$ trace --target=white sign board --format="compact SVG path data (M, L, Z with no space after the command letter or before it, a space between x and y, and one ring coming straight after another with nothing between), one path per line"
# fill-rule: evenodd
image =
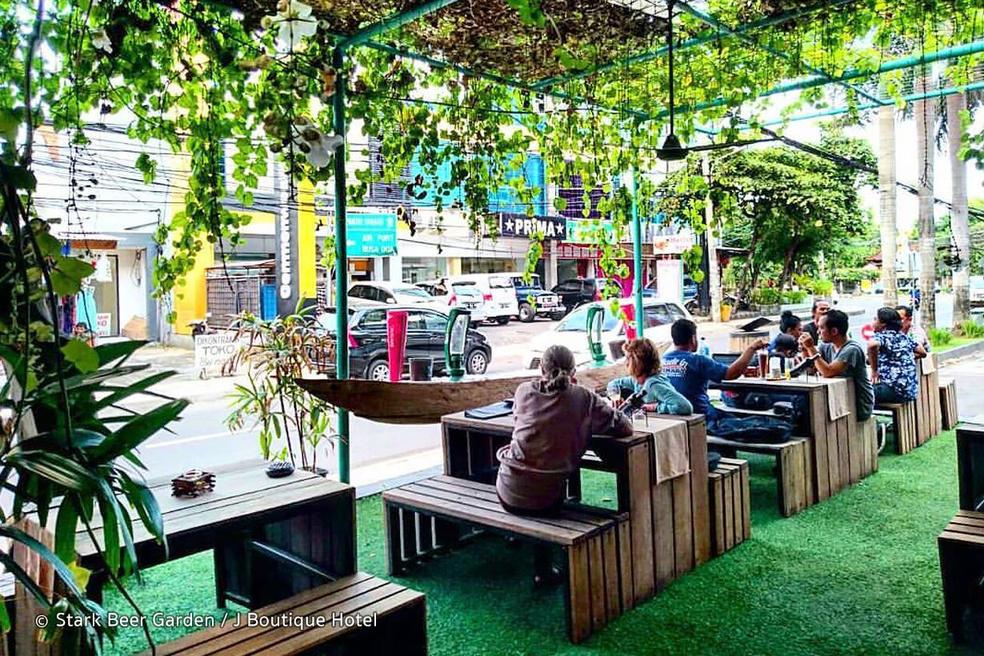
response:
M677 259L656 260L657 274L657 287L660 298L665 299L683 300L683 264L681 260Z
M111 333L112 317L112 313L97 313L95 319L95 329L94 331L97 336L109 336Z
M233 373L230 363L242 347L248 344L247 339L237 339L235 333L231 332L199 335L194 338L195 348L195 366L199 371L202 378L206 377L212 373L218 372L224 374Z

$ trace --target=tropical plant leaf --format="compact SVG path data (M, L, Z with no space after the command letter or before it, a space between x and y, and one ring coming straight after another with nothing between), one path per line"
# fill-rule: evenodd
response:
M55 528L55 552L60 559L66 563L74 562L76 555L75 549L76 539L76 532L78 521L78 514L74 499L70 496L65 496L59 506Z
M95 349L100 361L100 366L104 367L109 364L117 360L123 359L118 365L125 361L136 351L143 346L147 344L147 340L129 340L125 341L113 342L98 345Z
M58 454L35 450L26 451L16 447L7 456L7 462L15 468L26 470L44 479L70 490L80 493L89 493L96 487L96 477L82 464Z
M148 412L135 417L106 438L104 442L93 450L93 457L100 462L107 462L128 452L135 448L176 418L188 404L187 400L180 399L167 403Z
M61 350L67 360L73 364L81 373L88 373L97 370L100 364L99 357L94 348L81 340L77 339L71 339L62 346Z
M22 543L51 565L58 576L64 583L69 593L77 597L84 597L82 591L76 584L73 574L63 561L56 556L48 547L19 528L8 524L0 526L0 536ZM0 556L10 557L7 553L0 551Z

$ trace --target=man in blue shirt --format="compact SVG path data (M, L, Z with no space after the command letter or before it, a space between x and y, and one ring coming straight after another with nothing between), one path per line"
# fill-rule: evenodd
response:
M728 366L718 362L709 357L697 354L698 343L696 323L686 319L679 319L671 326L671 334L675 348L663 355L662 371L676 390L691 402L695 413L708 415L712 410L707 392L709 382L718 382L736 379L743 374L758 350L765 348L769 343L761 338L748 346L738 359Z

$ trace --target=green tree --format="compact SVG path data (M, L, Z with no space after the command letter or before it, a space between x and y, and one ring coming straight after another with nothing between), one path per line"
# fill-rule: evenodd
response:
M852 248L852 237L870 239L874 224L861 208L859 193L861 186L874 186L874 176L851 166L852 162L868 167L875 166L875 157L866 142L832 132L824 135L820 145L823 150L846 159L839 162L788 146L753 149L716 155L712 159L712 194L717 196L716 211L724 222L724 242L730 246L749 249L749 287L755 288L768 267L778 264L776 285L782 289L790 284L793 273L815 272L821 252L830 264L836 266L838 256ZM699 200L699 195L688 197L679 195L682 178L694 176L692 164L671 178L663 186L667 195L662 209L678 217Z

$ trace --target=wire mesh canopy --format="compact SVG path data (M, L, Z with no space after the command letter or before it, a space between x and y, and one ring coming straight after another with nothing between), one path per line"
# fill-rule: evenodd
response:
M311 5L345 50L364 45L534 92L542 92L578 101L604 99L603 103L653 119L667 116L668 73L665 59L672 49L676 64L676 105L683 114L699 111L710 121L759 96L834 85L851 103L887 104L901 83L901 70L935 62L967 59L967 73L961 83L981 82L975 65L984 49L984 6L970 0L770 0L375 0L314 0ZM243 12L248 24L276 11L276 0L223 0ZM674 16L674 40L667 44L667 28L671 11ZM904 23L909 33L892 35L892 26Z

